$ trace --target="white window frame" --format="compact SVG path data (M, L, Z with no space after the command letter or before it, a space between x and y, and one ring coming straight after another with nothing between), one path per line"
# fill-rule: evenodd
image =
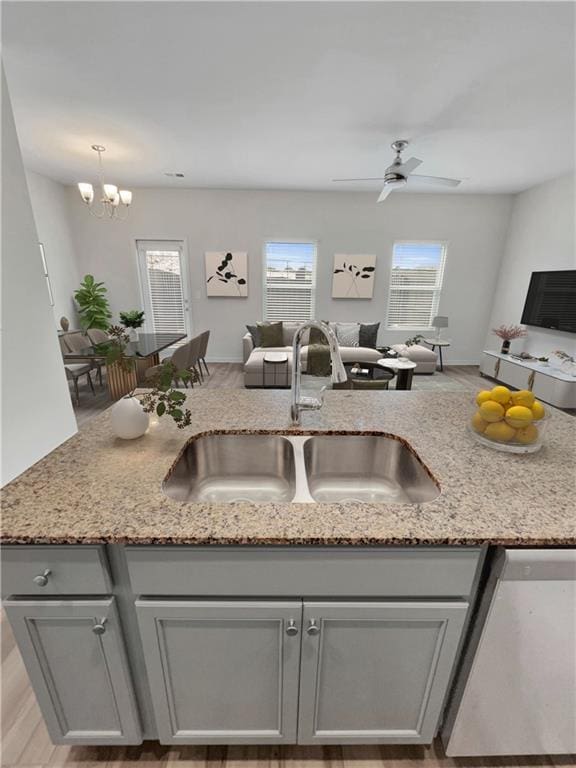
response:
M267 245L271 243L280 243L310 245L314 246L314 256L311 283L311 315L310 319L315 319L316 310L317 286L317 269L319 242L316 238L303 238L267 237L264 241L262 249L262 290L263 294L262 305L263 319L267 320Z
M390 259L390 275L386 311L386 329L390 331L428 331L433 329L432 320L438 314L442 290L443 290L445 268L446 264L449 241L438 239L404 239L394 241L392 247ZM437 281L436 286L411 286L401 287L392 285L392 273L394 266L394 250L397 245L404 245L402 244L427 245L437 245L442 247L443 251L440 266L438 270ZM430 324L425 326L419 325L404 326L390 325L389 314L390 312L392 291L418 290L434 292L433 301L430 316Z
M187 241L186 237L163 237L139 236L132 238L141 303L145 316L143 329L145 333L154 333L153 325L151 321L152 313L147 290L147 279L142 273L142 266L138 244L142 242L159 247L170 244L178 246L181 251L182 272L181 276L184 293L184 313L187 337L190 338L193 334L193 327L191 305L191 291L190 268Z

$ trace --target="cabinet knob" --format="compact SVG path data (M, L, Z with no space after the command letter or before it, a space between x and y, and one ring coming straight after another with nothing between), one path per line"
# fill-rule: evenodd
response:
M313 618L309 620L309 624L306 631L308 635L310 635L314 636L319 634L320 633L320 629L316 623L316 620Z
M41 574L39 574L33 577L33 581L37 586L44 587L47 585L49 577L51 574L51 569L47 569Z
M101 635L105 633L106 629L105 624L107 623L107 619L104 617L99 620L95 620L92 630L96 635Z
M298 628L294 620L292 619L291 619L286 629L286 633L290 636L294 636L298 634Z

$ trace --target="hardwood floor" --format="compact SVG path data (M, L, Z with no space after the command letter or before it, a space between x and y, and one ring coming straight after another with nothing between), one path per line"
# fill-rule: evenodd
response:
M415 746L330 746L326 747L284 746L166 746L150 741L136 747L99 747L55 746L51 743L6 618L3 613L1 623L2 638L1 695L1 741L0 752L2 768L131 768L253 768L521 768L535 766L576 766L574 756L483 758L447 758L438 740L431 748Z
M467 390L473 391L486 386L485 380L480 377L478 366L445 366L443 373L437 373L432 376L415 376L413 382L413 389L437 391L454 390L458 391ZM74 408L79 427L83 426L90 418L111 406L104 376L104 386L95 385L95 394L94 396L86 383L80 383L80 405ZM200 388L244 388L242 363L211 363L209 366L210 374L201 385L195 385L195 389Z

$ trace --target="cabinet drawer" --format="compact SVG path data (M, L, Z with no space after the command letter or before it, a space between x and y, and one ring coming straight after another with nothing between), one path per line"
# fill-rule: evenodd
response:
M322 596L347 597L351 596L430 597L466 597L471 593L481 550L477 548L347 548L292 548L216 547L126 547L126 555L133 591L137 595L242 596Z
M2 546L2 595L27 595L106 594L111 591L111 582L106 562L104 548L98 545L66 546L23 546ZM46 584L37 583L34 578L45 575Z

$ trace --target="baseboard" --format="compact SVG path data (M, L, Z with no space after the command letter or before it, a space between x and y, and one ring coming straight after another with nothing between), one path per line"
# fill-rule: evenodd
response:
M238 363L243 364L244 361L242 356L234 356L217 355L213 356L207 356L206 360L208 364L213 363Z
M444 359L444 366L479 366L480 364L479 359L467 360L448 360Z

